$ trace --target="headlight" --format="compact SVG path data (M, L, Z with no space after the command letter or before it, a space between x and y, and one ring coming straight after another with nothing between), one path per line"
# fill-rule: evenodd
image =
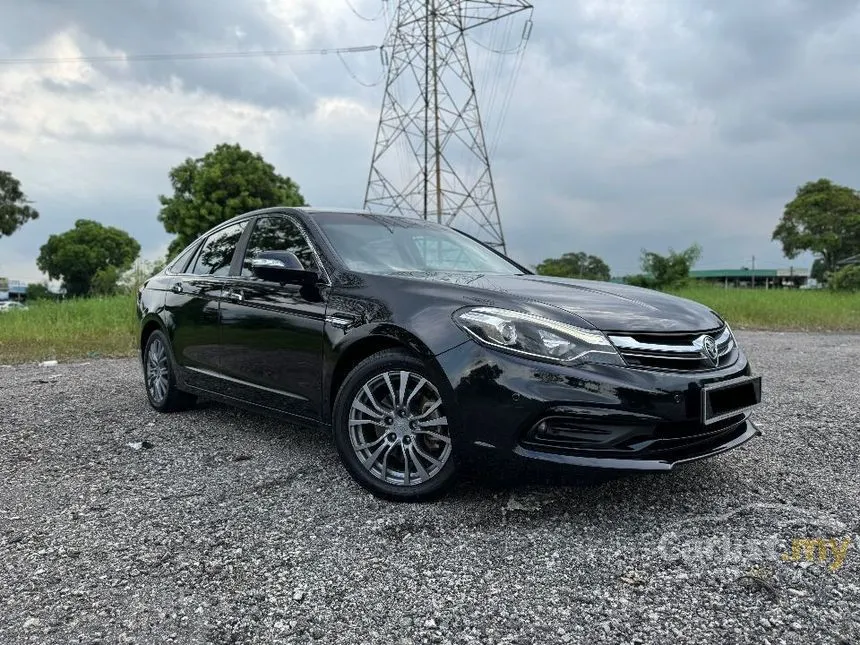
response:
M454 320L480 342L505 351L564 364L584 362L624 365L623 360L603 333L598 331L585 329L530 314L489 307L477 307L462 310L454 314Z

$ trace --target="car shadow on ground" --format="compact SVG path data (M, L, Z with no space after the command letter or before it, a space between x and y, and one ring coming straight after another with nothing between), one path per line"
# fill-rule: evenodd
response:
M730 462L725 462L730 456L689 463L670 471L656 473L554 469L549 470L544 466L497 467L486 464L468 464L452 490L439 501L445 507L455 506L468 509L482 516L486 511L494 514L507 509L518 510L530 504L546 519L597 506L605 517L621 522L627 517L655 516L667 511L696 514L713 511L716 498L724 500L728 492L742 490L746 485L740 480L740 471ZM226 421L238 432L246 433L253 442L265 444L277 453L280 445L296 459L326 470L325 478L349 480L349 476L340 464L329 431L288 425L279 417L247 412L215 401L203 401L193 413L215 416L213 428ZM338 489L348 495L367 495L356 484Z

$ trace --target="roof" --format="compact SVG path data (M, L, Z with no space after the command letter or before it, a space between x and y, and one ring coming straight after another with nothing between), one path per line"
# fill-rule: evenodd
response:
M287 207L291 210L294 210L310 214L317 213L333 213L356 214L389 214L387 213L372 213L371 211L364 209L336 208L315 207L307 206L301 207Z
M717 269L715 270L696 270L690 271L690 277L695 278L727 278L758 277L777 277L777 269L758 269L754 270L746 269Z
M860 264L860 254L856 254L858 255L851 256L842 260L836 263L839 266L844 266Z
M773 269L726 269L704 270L696 270L690 271L690 277L700 279L714 279L751 278L802 277L809 277L810 273L808 268L790 267L789 268Z

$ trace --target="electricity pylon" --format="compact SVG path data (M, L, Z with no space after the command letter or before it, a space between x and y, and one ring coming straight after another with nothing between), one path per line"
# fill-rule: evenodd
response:
M388 67L387 80L365 199L366 209L420 217L458 228L505 253L506 249L483 123L481 118L466 36L471 30L531 9L532 5L524 0L400 0L383 49ZM523 44L527 41L531 26L530 20L523 34Z

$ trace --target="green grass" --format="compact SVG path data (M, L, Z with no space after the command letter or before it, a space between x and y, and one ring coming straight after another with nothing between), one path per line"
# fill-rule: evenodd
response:
M42 301L29 303L29 311L0 313L0 364L17 363L55 359L59 360L78 359L90 357L117 357L133 355L136 351L137 324L135 316L135 301L133 296L126 295L107 298L75 299L59 302Z
M842 294L821 290L761 289L725 288L706 286L693 286L673 292L677 295L703 303L721 314L733 328L797 331L827 331L860 332L860 294Z
M52 359L63 360L103 357L133 356L137 351L137 327L133 296L117 296L110 298L79 299L60 302L38 302L30 304L29 311L0 314L0 364L32 362ZM690 287L674 292L679 295L708 305L726 318L733 327L741 329L860 332L860 294L836 294L824 291L725 289L715 287Z

